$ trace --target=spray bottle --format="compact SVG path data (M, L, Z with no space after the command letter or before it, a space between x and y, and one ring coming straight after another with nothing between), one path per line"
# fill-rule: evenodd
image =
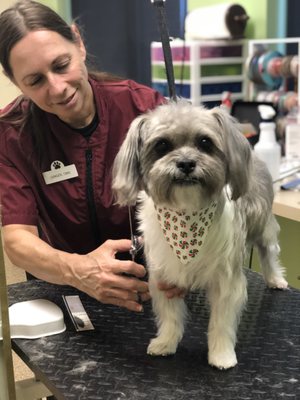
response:
M274 118L276 113L273 107L268 105L259 105L258 108L261 118L261 122L259 126L260 130L260 134L258 143L254 147L254 151L260 159L265 162L271 174L273 181L277 180L280 175L281 149L280 145L276 140L276 135L275 130L276 126L274 122Z

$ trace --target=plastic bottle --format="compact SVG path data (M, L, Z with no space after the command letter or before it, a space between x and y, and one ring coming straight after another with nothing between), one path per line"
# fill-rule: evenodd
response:
M260 134L258 143L254 147L254 151L260 159L265 162L271 174L273 181L278 179L280 175L281 149L280 145L276 140L276 135L275 130L276 126L273 120L276 113L273 107L266 105L259 105L258 108L262 121L259 126L260 130Z

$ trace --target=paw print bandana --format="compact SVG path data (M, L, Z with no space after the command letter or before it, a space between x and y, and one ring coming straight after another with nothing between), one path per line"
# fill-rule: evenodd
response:
M206 208L191 212L186 212L185 210L177 211L161 207L156 207L157 217L166 240L176 255L183 264L186 264L196 258L199 252L199 248L203 245L214 218L215 212L218 204L214 202Z

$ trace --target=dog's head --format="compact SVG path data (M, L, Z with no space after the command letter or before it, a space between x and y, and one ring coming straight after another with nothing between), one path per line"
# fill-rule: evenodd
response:
M114 162L113 175L113 187L118 205L135 205L139 190L144 190L153 200L155 204L178 208L187 208L192 202L195 208L217 198L225 185L229 185L231 189L232 200L236 200L247 191L249 182L249 174L251 167L251 149L249 143L240 132L236 121L224 111L219 108L208 110L202 107L193 106L181 99L177 104L172 102L158 107L154 110L140 116L133 121L126 137Z

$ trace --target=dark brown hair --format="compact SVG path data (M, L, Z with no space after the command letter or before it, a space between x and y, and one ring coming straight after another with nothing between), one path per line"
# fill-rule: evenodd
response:
M13 72L9 60L11 51L14 46L31 31L44 30L49 30L57 33L69 41L75 44L77 39L69 25L54 11L50 8L38 2L29 0L20 0L11 7L3 11L0 15L0 62L7 77L13 80ZM27 125L30 132L33 136L35 147L32 151L37 151L40 161L45 153L43 137L45 134L45 115L43 111L29 99L20 96L14 105L0 115L0 121L6 121L19 128L21 132ZM89 75L95 79L109 81L118 80L119 78L103 72L93 71L89 70ZM22 102L28 102L28 107L22 107ZM42 136L39 132L44 132Z

